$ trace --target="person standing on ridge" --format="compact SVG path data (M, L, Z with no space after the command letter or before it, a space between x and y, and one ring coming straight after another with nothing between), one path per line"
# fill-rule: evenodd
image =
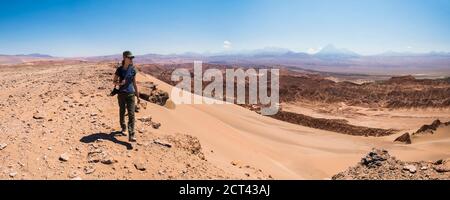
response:
M137 71L133 65L133 61L134 57L130 51L124 51L123 54L123 58L122 65L116 69L113 81L115 86L119 86L118 100L119 108L119 114L121 130L122 134L126 136L126 132L127 128L125 121L125 109L128 113L128 134L130 142L136 142L135 131L135 109L136 105L135 101L135 97L137 97L137 103L140 103L138 88L136 82L136 77Z

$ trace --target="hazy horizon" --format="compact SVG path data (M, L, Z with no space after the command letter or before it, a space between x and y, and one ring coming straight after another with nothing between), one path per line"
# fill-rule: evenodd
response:
M295 50L279 47L262 47L264 48L256 49L233 50L227 51L220 51L214 52L208 51L200 52L188 51L176 53L166 53L150 52L146 52L139 54L133 54L136 56L141 56L154 54L156 55L169 56L173 55L177 56L190 55L190 54L194 55L209 56L232 55L252 55L260 53L265 53L269 52L276 53L276 50L289 52L294 53L302 53L307 54L313 56L319 53L322 48L319 48L317 52L299 51L293 51ZM360 56L364 57L388 55L392 54L393 55L397 54L402 55L423 55L435 53L450 54L450 52L444 51L432 51L434 50L423 52L399 51L394 51L388 50L383 52L371 54L362 54L346 48L344 47L339 47L332 45L336 48L342 50L348 50L359 55ZM35 56L39 55L44 56L49 56L57 58L66 58L89 57L97 57L108 56L121 55L122 51L121 51L110 54L88 55L82 56L57 56L40 52L23 53L15 54L8 54L0 53L0 55L7 56ZM123 49L126 50L131 50L129 49Z

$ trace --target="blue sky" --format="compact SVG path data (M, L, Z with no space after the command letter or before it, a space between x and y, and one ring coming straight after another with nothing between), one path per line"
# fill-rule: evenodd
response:
M130 0L0 0L0 54L44 53L59 56L86 56L116 54L126 49L132 50L135 54L154 53L213 52L246 50L273 47L287 48L297 51L312 52L330 43L363 54L374 54L389 51L411 52L450 51L450 1L446 0L295 0Z

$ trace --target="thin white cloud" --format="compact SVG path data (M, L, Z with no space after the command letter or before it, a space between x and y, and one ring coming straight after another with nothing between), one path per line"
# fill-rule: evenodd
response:
M322 48L323 47L318 47L320 48L309 48L307 51L308 54L315 54L319 52Z
M224 49L231 49L232 47L232 43L230 41L226 40L223 42L223 45Z

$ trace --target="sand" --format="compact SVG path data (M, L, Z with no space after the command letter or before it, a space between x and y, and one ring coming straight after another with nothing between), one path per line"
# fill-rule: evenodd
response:
M220 166L226 166L235 159L262 169L277 179L325 179L359 161L361 157L373 147L379 147L387 149L400 159L413 160L426 160L446 157L450 157L450 134L444 134L445 130L436 134L439 138L430 137L422 139L419 143L410 145L396 144L392 142L398 134L382 138L350 136L291 124L260 115L236 105L177 105L174 110L159 109L154 112L156 116L172 116L163 120L162 124L170 124L170 131L183 131L198 137L206 149L213 150L215 154L207 154L211 161ZM435 118L444 116L445 119L450 119L450 112L435 112L435 116L427 112L410 111L409 113L402 112L404 118L398 117L397 112L382 111L388 115L395 115L385 117L383 123L377 123L375 127L415 130L425 123L431 123ZM168 92L172 88L169 84L162 83L147 75L141 79L148 79L157 83ZM421 120L415 120L415 123L408 125L411 113L425 115L417 117ZM352 122L361 121L357 125L373 125L365 122L371 119L358 120L356 117ZM379 116L382 112L378 112L372 115ZM439 142L439 146L434 145Z
M0 108L0 143L5 142L8 146L0 152L0 179L69 179L73 171L83 172L84 167L92 165L97 169L95 173L78 175L84 179L265 179L270 177L277 179L329 179L333 175L355 164L369 151L374 147L387 149L393 155L405 160L430 160L450 157L450 137L446 128L432 137L424 136L409 146L392 142L396 135L380 138L352 136L300 126L276 120L256 113L236 105L176 105L172 108L150 104L136 116L141 117L150 116L162 125L157 131L145 126L141 123L137 123L137 129L146 129L137 134L140 145L134 144L135 150L127 150L123 145L107 140L96 142L113 155L117 162L113 166L87 163L86 157L92 145L80 142L80 138L96 133L107 132L119 129L117 99L108 97L111 75L115 70L105 64L82 64L76 65L35 68L3 68L0 77L3 77L0 97L5 100ZM151 143L156 138L165 138L180 134L185 134L198 137L206 160L179 150L165 149ZM138 82L143 83L151 81L156 83L158 88L170 93L172 86L162 82L149 75L138 74ZM390 121L389 127L399 127L406 130L418 128L418 123L410 126L402 124L402 119ZM147 170L143 172L134 169L134 163L137 158L147 166ZM37 110L46 115L45 122L37 122L32 118ZM73 155L67 163L59 161L58 157L65 152ZM7 176L14 171L19 172L17 176ZM118 137L119 141L126 142L126 137ZM188 169L187 175L182 175L185 169ZM95 120L91 115L97 113ZM81 106L76 104L89 104Z

